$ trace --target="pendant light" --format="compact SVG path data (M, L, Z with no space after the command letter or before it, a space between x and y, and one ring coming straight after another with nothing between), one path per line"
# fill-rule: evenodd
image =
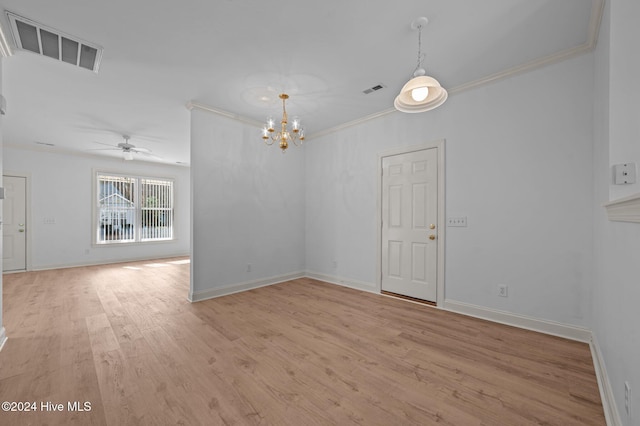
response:
M427 25L428 21L424 16L412 21L411 28L418 31L418 54L417 65L412 78L404 85L399 95L395 98L394 105L397 110L406 113L412 113L425 112L433 109L443 104L446 100L448 96L447 92L434 77L427 76L422 64L424 57L421 51L421 33L423 28Z

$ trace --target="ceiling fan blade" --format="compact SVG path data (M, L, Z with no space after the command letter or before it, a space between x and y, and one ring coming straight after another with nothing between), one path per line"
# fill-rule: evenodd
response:
M113 144L106 143L95 141L93 141L93 143L102 145L109 146L113 148L115 148L117 147Z
M115 148L116 147L112 148L103 148L87 149L87 151L118 151L122 150L119 148Z
M135 147L131 148L131 151L142 153L151 153L151 150L147 148L139 147Z

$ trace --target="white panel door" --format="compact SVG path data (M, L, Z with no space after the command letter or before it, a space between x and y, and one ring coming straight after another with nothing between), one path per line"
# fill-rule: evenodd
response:
M5 198L3 201L3 271L11 271L26 270L26 177L3 176L3 183L5 190Z
M381 286L382 290L419 299L436 302L437 282L437 231L438 217L437 149L433 148L397 155L383 157L382 162L383 171L382 180L382 275Z

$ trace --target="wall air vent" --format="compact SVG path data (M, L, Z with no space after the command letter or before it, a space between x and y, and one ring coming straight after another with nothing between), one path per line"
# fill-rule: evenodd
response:
M103 53L103 48L99 46L61 32L7 11L6 13L9 20L13 37L18 48L68 63L97 73Z
M386 86L382 84L378 84L374 86L363 91L364 94L369 94L376 91L380 90Z

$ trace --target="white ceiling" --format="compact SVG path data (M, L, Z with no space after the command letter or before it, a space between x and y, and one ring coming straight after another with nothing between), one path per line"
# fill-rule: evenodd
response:
M117 151L91 151L121 142L121 134L129 134L132 144L149 149L161 159L139 156L141 160L189 163L189 101L256 121L281 114L277 94L284 90L292 96L286 107L291 116L299 115L309 136L376 114L389 111L400 88L411 76L416 64L418 34L409 27L414 18L425 15L430 21L422 36L426 73L438 79L451 95L483 82L591 49L597 36L603 0L339 0L312 1L298 0L218 0L212 1L104 0L0 0L0 8L104 47L104 54L98 74L28 52L14 49L14 55L3 60L3 92L9 109L3 121L4 144L37 147L36 142L55 144L53 150L120 156ZM362 91L381 82L387 87L366 96ZM3 12L1 25L12 43L8 22ZM259 101L264 92L272 94L272 102Z

